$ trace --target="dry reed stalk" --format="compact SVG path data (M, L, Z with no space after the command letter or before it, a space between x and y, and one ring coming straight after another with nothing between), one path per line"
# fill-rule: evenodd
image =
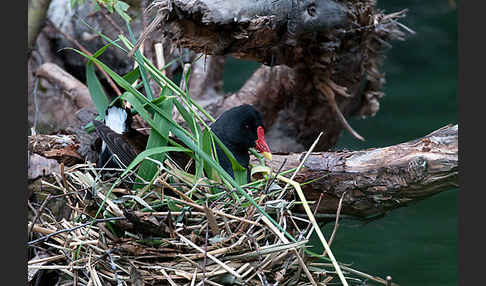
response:
M60 220L51 215L48 206L38 219L43 223L28 224L34 235L42 235L35 243L38 248L49 247L52 258L31 260L28 264L29 268L52 269L63 275L65 281L94 285L123 285L132 279L132 272L136 274L138 283L146 284L185 285L223 285L220 277L229 275L247 285L259 285L263 283L278 283L282 285L291 281L298 284L317 285L338 276L332 271L333 263L324 267L310 263L306 265L303 249L309 244L307 237L316 229L315 219L308 215L302 218L293 215L288 209L294 202L278 198L283 189L266 193L256 199L261 207L271 211L272 216L276 215L281 228L299 239L295 242L289 240L284 233L253 207L245 207L234 203L231 196L212 197L206 193L207 187L199 184L190 188L168 184L169 173L160 174L166 184L155 185L144 190L144 195L119 187L117 193L106 197L104 183L92 168L82 170L78 165L64 171L65 182L60 175L55 190L61 192L63 196L51 196L50 201L57 200L68 202L68 197L75 194L78 204L66 206L74 210L67 219ZM102 201L106 202L105 214L120 214L113 222L122 219L123 224L112 224L108 219L97 219L92 228L88 230L90 219L75 223L75 216L94 215L86 209L89 204L95 204L95 211ZM168 186L183 190L173 196L153 196L158 188ZM150 226L147 231L162 229L162 233L155 235L145 235L138 232L137 224ZM83 192L91 192L96 183L95 201L81 201ZM248 193L257 197L267 187L263 179L258 188ZM156 207L157 202L169 200L175 203L176 208ZM277 175L276 183L282 182L290 184L298 193L299 186L287 179ZM127 195L137 196L143 203L114 199ZM133 214L133 221L127 222L123 215L127 206L132 209L128 212ZM153 206L154 211L142 211L145 204ZM370 279L346 268L346 273ZM182 196L187 190L191 193L192 199ZM210 230L206 239L204 234L208 225ZM301 203L310 204L302 196ZM73 191L67 193L66 184ZM114 232L113 226L123 231ZM204 259L210 262L201 266ZM165 225L173 227L164 230ZM35 263L44 263L41 267Z
M228 218L237 220L243 222L256 225L259 226L259 224L250 220L238 217L228 214L225 213L221 211L214 210L213 212L216 214L227 217ZM201 206L197 204L186 201L172 197L170 197L172 200L180 202L188 205L200 210L204 210L205 209Z
M221 261L212 255L208 253L206 253L207 257L209 258L221 266L227 271L238 278L241 279L241 278L240 274L235 271L235 270L231 268ZM204 250L199 247L183 236L179 234L177 234L181 240L188 244L200 252L204 253Z

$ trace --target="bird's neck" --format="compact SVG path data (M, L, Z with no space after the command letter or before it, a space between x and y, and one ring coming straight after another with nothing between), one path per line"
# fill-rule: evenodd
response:
M242 147L244 146L239 145L229 142L222 141L225 145L232 153L237 161L241 165L246 168L248 166L250 158L248 151L248 148Z

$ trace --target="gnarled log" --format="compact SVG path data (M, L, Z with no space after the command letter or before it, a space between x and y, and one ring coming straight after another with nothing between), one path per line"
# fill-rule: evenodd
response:
M362 218L383 214L387 211L404 205L408 202L424 198L445 190L458 187L458 125L448 125L433 132L422 138L387 147L355 151L323 152L314 152L309 155L301 170L294 179L300 183L312 182L301 186L307 199L317 201L321 193L323 196L318 210L318 214L335 214L341 197L344 195L341 214L356 216ZM273 160L269 163L273 170L278 170L282 164L286 160L283 170L297 167L304 156L303 152L284 155L274 155Z

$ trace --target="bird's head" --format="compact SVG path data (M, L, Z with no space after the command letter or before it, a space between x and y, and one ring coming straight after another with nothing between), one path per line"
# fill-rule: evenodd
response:
M250 148L254 148L266 158L270 160L272 158L270 150L264 136L264 125L260 113L255 108L247 104L246 104L230 109L222 114L214 124L225 133L224 137L228 143L238 147L238 148L246 151Z

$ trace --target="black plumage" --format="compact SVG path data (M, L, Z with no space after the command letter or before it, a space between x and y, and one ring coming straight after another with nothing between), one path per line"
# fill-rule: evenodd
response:
M249 148L253 148L256 147L256 142L258 138L257 129L260 125L263 129L263 122L260 114L253 106L246 104L244 105L238 106L224 112L210 127L213 132L232 153L240 165L247 169L248 169L250 157L249 154ZM232 166L230 161L224 153L222 149L216 144L216 149L219 163L224 170L233 177L234 177Z
M264 128L261 115L253 106L246 104L225 111L210 127L213 132L232 153L239 164L248 169L250 157L248 152L250 148L256 147L259 152L270 154L270 150L265 142L263 132ZM98 121L93 122L97 132L106 145L102 151L97 165L100 167L104 166L114 153L125 167L135 158L137 154L144 150L148 137L138 132L129 126L130 118L130 111L123 109L127 116L117 116L123 110L118 107L107 110L107 116L112 116L106 121L112 125L118 125L118 128L112 128ZM230 161L224 153L222 149L216 144L216 149L219 163L224 170L234 178L232 166ZM122 120L126 118L126 122L114 122L111 112L117 114L116 118Z

